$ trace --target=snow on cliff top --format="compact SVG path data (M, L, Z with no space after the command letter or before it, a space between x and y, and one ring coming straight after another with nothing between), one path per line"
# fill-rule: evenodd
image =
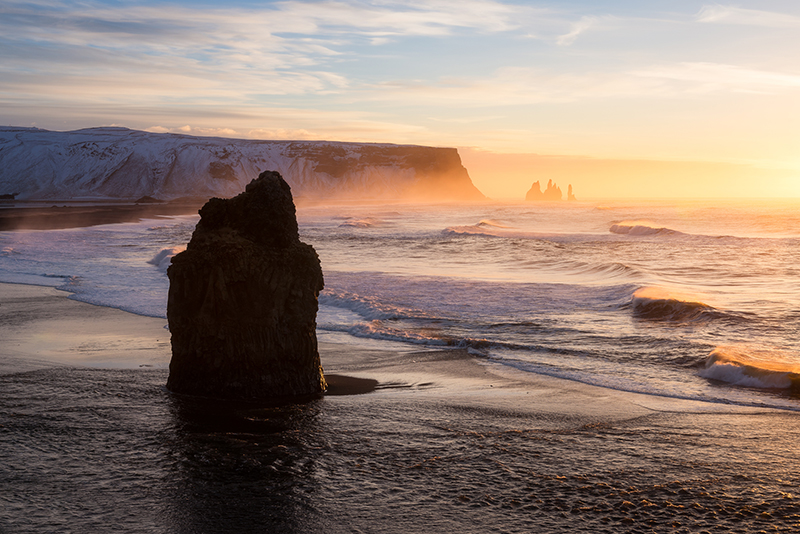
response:
M313 141L247 140L145 132L116 127L91 128L67 132L54 132L36 128L0 127L0 194L18 194L19 199L59 199L84 198L133 199L145 196L167 199L182 197L235 196L263 170L279 171L291 186L294 197L396 199L426 196L428 200L477 200L485 198L473 185L455 149L406 145Z

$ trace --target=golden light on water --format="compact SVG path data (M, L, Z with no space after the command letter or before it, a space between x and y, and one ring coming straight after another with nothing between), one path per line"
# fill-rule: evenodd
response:
M746 344L721 346L714 349L709 356L704 369L700 371L700 375L710 379L719 380L739 386L762 388L788 389L793 392L800 391L800 364L797 357L775 348L768 348Z
M633 296L634 299L643 299L655 301L671 301L689 304L693 304L702 306L711 307L707 302L708 296L697 293L693 293L660 287L645 287L636 291Z

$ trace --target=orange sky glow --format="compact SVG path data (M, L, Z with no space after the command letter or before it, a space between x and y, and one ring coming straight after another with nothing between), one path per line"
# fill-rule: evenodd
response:
M209 2L134 0L128 2L55 0L46 2L4 2L0 9L0 124L66 130L111 125L150 131L240 138L355 141L457 147L476 185L491 198L522 198L534 180L572 183L579 198L626 197L800 197L800 4L771 0L718 3L688 0L632 2L621 0L586 1L436 0L426 2L333 0L233 1L222 6Z
M506 154L462 148L460 152L463 162L476 186L486 195L495 199L522 199L534 181L539 181L542 187L551 179L566 193L568 185L572 184L577 200L615 198L800 198L800 173L794 170L762 168L753 165L694 161L675 161L607 159L573 156L542 156L534 154Z

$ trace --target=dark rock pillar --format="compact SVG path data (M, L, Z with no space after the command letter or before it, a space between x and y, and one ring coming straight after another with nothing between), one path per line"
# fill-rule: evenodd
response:
M200 211L201 218L185 251L175 256L168 271L170 282L167 315L172 338L172 356L167 387L173 392L233 399L268 399L319 394L326 388L317 348L316 329L317 297L323 286L323 276L318 256L312 247L300 241L290 187L277 172L266 171L248 185L245 192L229 200L211 198Z

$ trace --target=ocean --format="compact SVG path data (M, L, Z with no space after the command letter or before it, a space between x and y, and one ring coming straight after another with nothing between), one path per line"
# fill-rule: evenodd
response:
M424 387L322 399L298 406L259 406L180 397L165 391L168 360L65 362L22 371L0 358L0 532L476 532L790 532L800 527L800 473L794 442L800 429L800 201L604 201L449 205L368 204L298 205L301 239L317 249L326 279L317 321L319 341L390 358L437 359L437 348L467 351L479 364L516 373L567 379L575 393L588 385L645 395L653 409L623 420L557 412L529 413L522 404L500 406L464 400L467 395L427 394ZM169 259L187 243L198 216L182 216L76 229L0 233L0 282L57 287L76 300L153 317L165 317ZM674 410L676 399L695 401L691 410Z
M659 396L800 410L800 377L800 204L796 201L728 201L630 202L493 203L461 205L351 204L299 206L300 238L316 247L326 279L318 317L318 339L370 347L440 348L466 347L476 356L521 370L616 389ZM50 231L0 233L0 282L48 285L70 292L73 299L155 317L166 317L167 269L171 256L184 248L199 217L183 216L135 223Z

